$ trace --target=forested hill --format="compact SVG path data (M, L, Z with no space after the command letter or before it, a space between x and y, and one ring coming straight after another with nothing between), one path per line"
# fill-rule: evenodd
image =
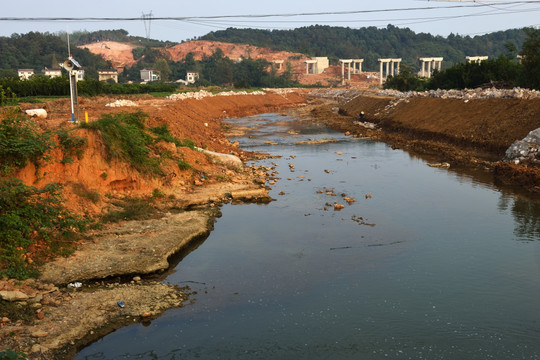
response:
M0 37L0 77L8 75L17 77L17 69L23 68L32 69L37 73L46 67L50 69L55 69L59 68L59 63L64 61L68 55L68 49L67 42L57 35L46 33L30 32L24 35L14 34L10 37ZM86 74L91 77L97 78L97 70L111 68L111 64L103 59L102 57L94 54L85 49L80 49L72 45L71 48L72 55L79 63L84 64Z
M245 43L258 46L303 53L313 56L327 56L335 59L363 58L366 70L378 70L378 58L394 57L403 59L403 63L417 68L419 64L418 57L444 57L446 64L452 64L465 61L465 56L488 56L492 57L510 53L507 46L514 47L514 55L518 53L526 37L524 29L516 29L496 32L480 36L471 37L451 34L447 38L423 33L418 34L407 28L400 28L390 25L382 29L371 27L356 29L340 27L321 26L317 25L289 30L267 30L231 28L224 30L212 32L200 38L201 40L218 41L237 43Z

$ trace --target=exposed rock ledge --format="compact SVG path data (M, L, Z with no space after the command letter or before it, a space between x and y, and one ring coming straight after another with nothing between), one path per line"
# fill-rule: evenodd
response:
M112 276L120 276L134 274L147 274L167 269L169 265L167 259L195 239L208 235L212 227L208 225L214 219L202 211L191 211L178 214L170 214L163 218L155 220L137 221L129 221L109 231L102 232L96 237L96 241L85 245L72 256L65 258L59 258L44 265L40 280L56 284L64 284L94 279L100 279Z

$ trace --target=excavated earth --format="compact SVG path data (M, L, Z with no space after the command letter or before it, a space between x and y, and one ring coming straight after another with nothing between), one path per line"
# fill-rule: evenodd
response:
M229 201L269 201L266 185L268 175L265 169L230 166L198 151L163 145L163 150L176 152L194 166L194 170L181 170L173 164L168 165L167 173L176 175L154 178L142 175L126 164L106 158L104 145L99 135L83 129L76 129L76 133L89 139L84 157L69 164L61 164L62 153L51 153L54 160L37 169L31 165L15 174L29 185L40 186L55 181L63 185L67 206L79 213L102 214L112 209L111 198L149 197L156 188L166 196L156 204L162 213L159 218L121 223L86 235L73 256L54 260L44 265L41 279L21 282L0 279L0 294L3 299L30 309L31 320L25 322L2 318L0 324L0 347L25 352L32 359L51 358L70 359L77 350L113 330L134 322L148 322L166 310L189 301L189 290L161 284L158 273L162 275L212 231L216 216L220 216L217 204ZM540 127L540 99L525 100L509 99L480 99L467 102L457 99L413 98L397 102L395 98L377 96L365 90L359 97L357 89L338 96L333 90L325 90L323 97L297 90L293 92L270 92L265 95L218 96L201 99L172 100L158 99L149 96L129 97L137 106L131 107L105 107L118 98L81 98L80 113L88 112L90 122L105 113L141 110L149 114L148 126L167 123L174 137L192 139L197 146L218 153L238 156L242 161L264 155L245 152L227 140L224 135L229 129L221 122L225 118L274 111L286 111L315 118L341 131L359 137L366 137L430 157L435 162L447 162L453 166L479 168L493 174L498 181L532 190L540 186L538 169L531 164L518 166L501 160L506 149L516 140L524 138L529 131ZM72 127L68 100L58 100L44 105L50 116L45 120L37 120L42 129ZM80 195L80 187L108 195L94 202ZM377 128L369 129L358 122L360 112L365 112L362 121L376 124ZM36 106L31 104L22 104L22 110Z

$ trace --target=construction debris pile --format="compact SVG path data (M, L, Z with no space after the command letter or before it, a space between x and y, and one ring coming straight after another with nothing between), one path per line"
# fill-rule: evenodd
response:
M344 103L349 101L358 96L366 94L366 90L348 89L326 89L322 88L320 89L316 89L310 92L309 91L309 95L313 97L320 98L328 100L332 100L338 103Z
M505 160L514 162L516 165L520 163L525 161L538 162L538 157L540 150L540 128L532 131L522 140L515 141L507 150L505 154Z
M117 107L132 106L136 106L138 105L134 102L130 100L125 100L119 99L112 103L107 104L104 106L109 107Z
M524 89L517 87L512 89L505 89L489 88L485 89L481 88L457 90L432 90L421 92L413 91L405 92L389 89L378 91L375 95L382 96L390 96L400 98L423 97L427 97L447 99L462 99L466 101L476 99L499 98L505 98L528 99L540 98L540 91L536 90Z
M173 100L177 100L194 99L198 100L202 99L206 97L221 96L247 95L263 95L266 93L263 91L255 91L251 92L241 91L233 91L221 92L214 94L205 90L201 90L198 92L192 92L173 94L166 97L166 99Z

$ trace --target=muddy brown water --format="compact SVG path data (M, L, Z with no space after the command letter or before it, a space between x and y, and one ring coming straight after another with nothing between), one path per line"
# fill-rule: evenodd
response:
M249 129L245 136L237 138L243 148L284 156L259 162L276 170L276 182L270 194L277 200L265 205L225 205L212 233L200 246L181 261L165 282L189 286L196 292L194 304L169 311L149 324L138 324L121 329L81 351L75 359L506 359L540 359L540 204L506 189L501 190L482 177L453 170L428 167L425 160L376 142L348 137L311 122L276 114L264 114L230 121ZM341 211L334 211L334 203L345 205Z

